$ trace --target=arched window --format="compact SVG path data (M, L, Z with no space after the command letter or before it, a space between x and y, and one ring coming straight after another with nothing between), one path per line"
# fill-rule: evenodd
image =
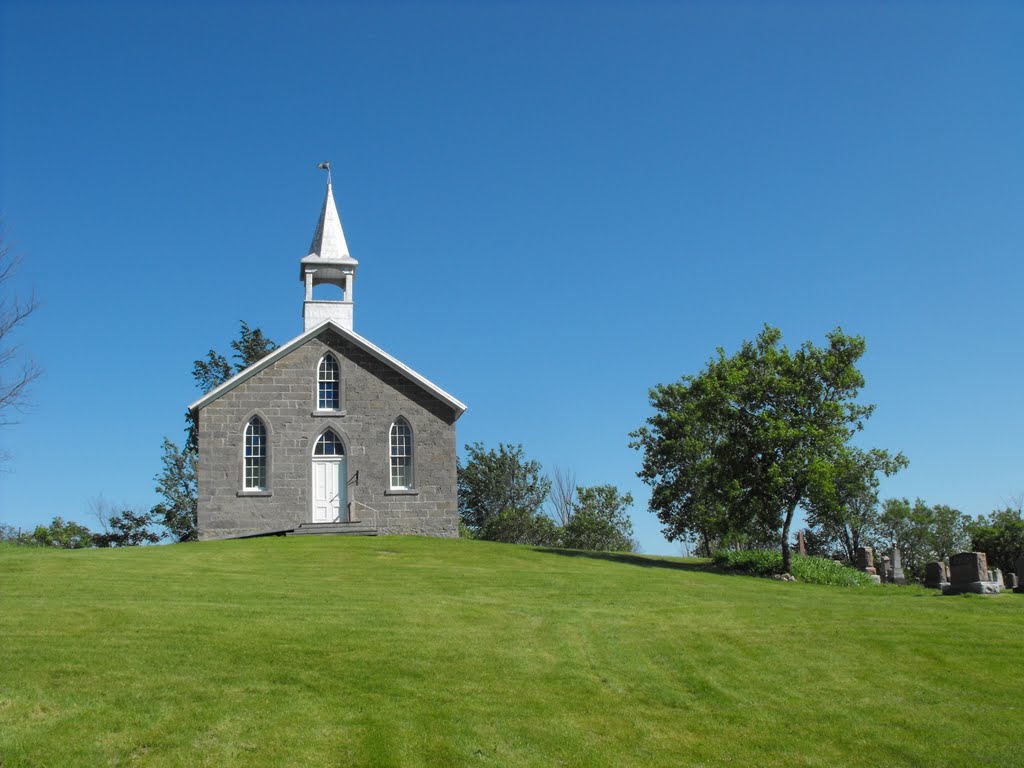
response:
M315 446L314 453L315 456L345 456L343 443L336 433L332 429L328 429L321 434Z
M400 417L391 426L390 435L391 489L413 488L413 455L412 432L410 425L404 418Z
M321 360L318 367L318 410L340 410L340 370L337 359L332 354L328 353Z
M267 438L265 425L259 417L253 417L248 423L245 430L244 477L244 490L261 491L267 490Z

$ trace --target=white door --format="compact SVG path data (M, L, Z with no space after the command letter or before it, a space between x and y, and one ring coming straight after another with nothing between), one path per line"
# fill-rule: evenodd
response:
M347 522L347 482L344 457L327 460L314 460L312 464L313 488L313 502L312 523Z

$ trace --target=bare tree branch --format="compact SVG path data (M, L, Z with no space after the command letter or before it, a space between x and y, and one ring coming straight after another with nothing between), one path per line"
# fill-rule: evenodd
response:
M552 486L549 497L549 503L551 507L551 516L563 527L572 519L576 497L576 477L574 471L555 466L552 476Z
M13 279L21 262L21 257L13 253L4 241L4 234L0 223L0 426L12 424L11 414L15 411L20 411L27 406L29 389L41 374L41 369L30 359L23 354L18 346L13 343L12 335L38 307L38 301L33 293L26 298L14 296L9 285Z

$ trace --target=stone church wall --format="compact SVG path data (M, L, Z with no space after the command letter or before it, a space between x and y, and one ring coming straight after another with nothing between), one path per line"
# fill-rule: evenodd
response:
M312 454L316 440L326 427L332 427L345 443L348 476L358 475L358 483L348 487L348 499L353 502L353 517L384 532L457 537L455 412L409 379L333 331L327 330L201 409L199 413L199 468L198 520L201 539L239 535L289 528L312 521ZM269 430L268 491L242 492L244 427L253 415L259 415ZM413 429L414 491L390 490L389 429L398 415L406 418ZM341 403L344 414L315 415L317 363L328 350L335 352L341 368Z

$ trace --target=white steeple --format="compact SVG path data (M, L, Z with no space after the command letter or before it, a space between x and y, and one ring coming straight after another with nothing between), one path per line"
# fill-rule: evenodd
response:
M308 255L300 262L300 279L305 283L304 320L304 330L308 330L330 319L348 330L353 330L353 283L358 262L350 255L334 199L329 163L324 162L317 167L328 171L328 183L324 202ZM314 288L320 285L331 285L343 291L341 299L313 299Z
M333 194L332 185L329 180L327 187L326 195L316 230L310 246L309 256L317 256L322 259L339 261L351 259L341 224Z

